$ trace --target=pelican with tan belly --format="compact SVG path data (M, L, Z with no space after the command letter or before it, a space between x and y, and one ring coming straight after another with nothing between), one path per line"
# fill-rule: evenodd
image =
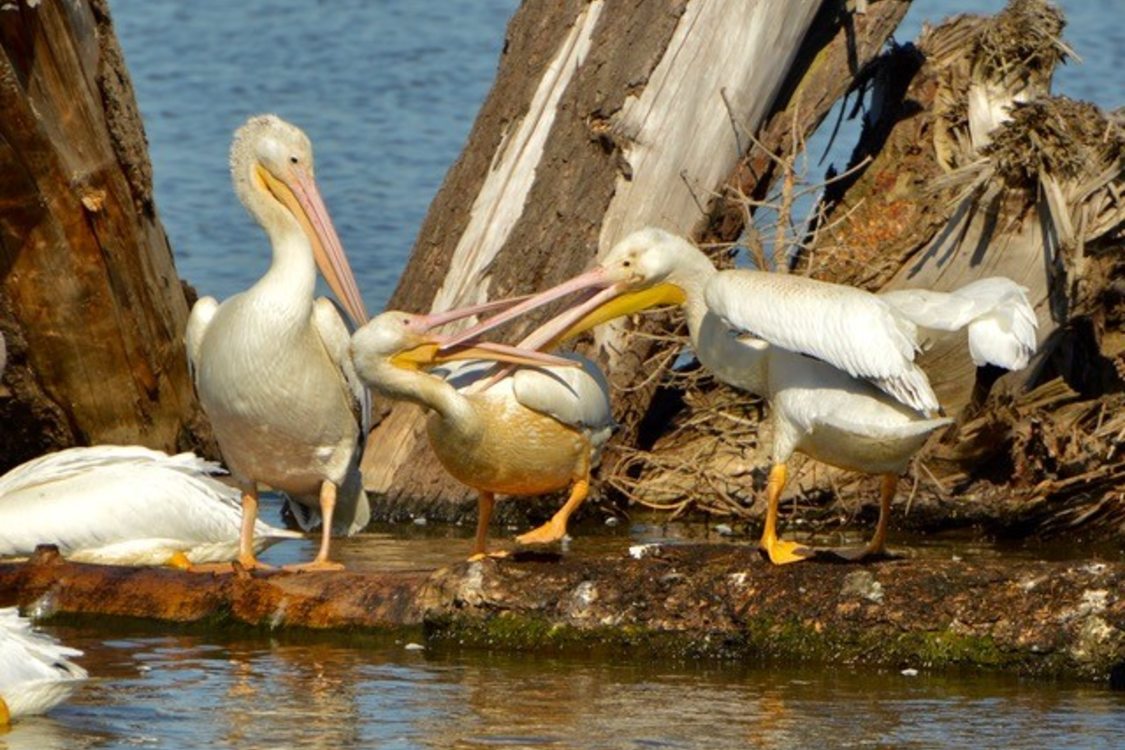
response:
M794 562L813 555L812 549L777 537L778 502L787 479L787 462L795 450L841 468L883 475L879 520L873 539L861 549L840 552L857 559L883 550L889 511L899 475L930 434L952 421L937 414L940 407L926 375L914 361L918 328L952 331L967 327L971 354L977 364L989 363L1010 369L1024 368L1036 345L1036 318L1022 288L1006 278L981 279L951 293L911 289L881 294L793 275L744 270L718 271L704 254L685 239L652 227L632 233L615 245L592 270L509 309L448 340L452 347L531 309L584 289L589 298L543 326L520 344L530 348L548 347L611 319L660 304L682 304L696 356L719 380L770 400L774 430L772 466L767 487L767 513L760 545L774 563Z
M563 358L491 344L439 354L438 349L446 340L431 329L480 310L468 310L447 314L425 316L391 311L378 316L352 336L352 350L357 372L367 384L390 397L419 404L433 411L427 422L429 442L444 468L459 481L477 490L479 497L478 525L471 560L487 555L487 532L496 494L537 495L570 488L569 496L563 507L545 524L517 538L522 544L546 544L565 537L569 517L588 495L590 469L613 427L606 382L593 364L579 357ZM512 373L495 381L491 374L491 362L506 362L520 366ZM441 375L424 369L459 359L463 364Z
M318 267L352 321L361 326L368 318L350 267L315 183L310 142L301 130L273 115L252 117L236 134L231 149L231 173L236 195L269 236L274 257L266 274L251 288L219 304L213 297L201 298L193 308L185 334L188 354L202 406L210 419L224 459L242 492L243 519L239 561L246 567L258 566L251 543L260 482L288 494L291 499L320 511L323 537L315 559L301 568L338 568L329 558L331 532L352 533L366 526L370 512L357 469L369 418L368 393L355 375L348 352L349 330L331 301L313 298Z

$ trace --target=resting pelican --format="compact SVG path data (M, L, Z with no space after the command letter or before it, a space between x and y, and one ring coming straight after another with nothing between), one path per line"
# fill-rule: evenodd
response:
M7 726L12 719L46 712L67 698L88 676L84 669L70 661L69 657L82 656L81 651L59 645L55 639L33 631L30 622L19 615L16 607L0 608L0 727Z
M427 426L431 446L447 472L479 493L479 516L471 560L487 556L487 531L496 494L535 495L571 488L567 502L547 523L516 538L521 544L546 544L565 537L569 517L588 495L590 469L614 426L608 401L608 386L597 367L576 355L567 359L488 344L440 357L437 351L444 338L430 332L437 326L476 311L426 316L390 311L378 316L354 334L351 348L357 371L364 381L389 397L414 402L432 410ZM489 360L520 364L513 374L493 383L485 383ZM453 359L478 360L444 378L421 369Z
M925 374L914 362L918 327L951 331L967 326L972 357L977 364L989 363L1012 369L1024 368L1036 345L1036 319L1022 288L1006 278L980 279L950 294L913 289L879 294L798 276L746 270L718 271L704 254L681 237L651 227L628 235L592 270L509 309L449 340L449 347L526 311L579 290L600 290L582 304L550 321L520 345L535 348L548 346L615 317L659 304L678 303L684 307L691 340L699 361L725 383L770 399L774 432L765 524L760 545L775 564L794 562L814 554L809 548L777 538L777 505L787 479L787 462L795 450L836 467L883 475L879 519L874 536L864 548L839 552L854 560L883 550L890 506L900 473L932 432L952 422L935 414L940 406Z
M239 493L210 475L222 472L220 467L189 452L172 456L142 447L102 445L67 449L43 456L18 466L0 478L0 556L29 556L38 544L54 544L67 559L80 562L126 565L170 565L183 568L196 564L231 560L237 555L240 525ZM255 522L252 546L258 551L285 538L300 538L300 534Z
M336 569L343 567L329 560L330 533L353 533L365 527L370 511L357 468L369 419L368 394L356 377L348 353L349 331L330 300L313 298L317 267L355 324L366 322L367 314L346 257L315 183L310 141L302 131L274 115L253 117L235 133L230 156L233 185L240 201L268 234L274 253L269 271L249 289L219 304L211 297L200 299L193 308L186 332L187 349L202 407L210 419L225 462L242 491L243 519L239 560L246 567L258 566L250 541L258 506L258 483L264 483L309 506L319 506L323 527L320 547L314 561L294 567L301 569Z

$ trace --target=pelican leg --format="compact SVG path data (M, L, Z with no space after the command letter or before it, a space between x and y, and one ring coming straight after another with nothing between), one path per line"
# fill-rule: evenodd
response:
M319 500L322 522L321 542L317 554L311 562L284 566L284 570L297 571L344 570L344 565L329 560L333 515L337 497L337 486L332 481L324 480L321 485Z
M867 545L861 548L835 550L834 553L843 558L854 561L885 552L885 544L886 532L889 519L891 503L897 488L898 476L894 474L884 474L882 478L880 501L880 511L876 529L872 538Z
M765 525L759 546L769 557L772 563L780 565L799 561L813 556L814 550L794 542L778 539L777 532L778 504L787 479L787 467L785 463L778 463L771 468L767 485L767 510Z
M471 562L481 560L490 557L502 558L508 556L506 551L490 553L487 550L487 543L488 529L494 506L494 493L480 490L478 502L478 519L475 540L473 550L468 560Z
M576 481L566 502L549 521L539 527L517 537L516 542L522 545L541 544L549 544L560 540L566 536L568 520L570 516L581 504L588 495L589 487L588 478L583 478Z
M260 562L256 559L253 547L253 533L258 514L259 498L256 484L242 485L242 513L239 540L239 549L237 559L240 565L247 570L260 569L272 569L272 566ZM186 564L187 571L199 573L231 573L231 565L227 563L216 563L192 564L180 552L171 556L167 563L171 567L183 568Z
M257 561L253 547L253 534L259 508L259 498L256 484L251 484L249 488L244 488L242 492L242 513L239 544L238 561L244 568L251 569L262 567L268 567L262 565Z

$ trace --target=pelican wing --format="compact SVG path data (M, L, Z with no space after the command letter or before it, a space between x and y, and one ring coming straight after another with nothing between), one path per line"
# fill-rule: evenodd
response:
M197 300L190 313L185 332L185 340L189 369L194 384L196 380L196 373L199 367L202 342L206 331L219 306L218 301L213 297L207 296Z
M164 564L173 551L183 551L194 563L230 559L236 552L241 513L239 492L209 475L221 471L218 465L187 452L173 456L137 446L106 446L67 449L46 455L12 469L0 479L0 555L28 555L40 544L54 544L68 557L90 561L129 564ZM255 546L262 547L279 539L300 536L258 521L255 527Z
M937 411L938 403L926 376L913 362L917 346L915 325L877 296L856 288L790 275L730 269L714 275L705 288L705 300L708 308L733 327L780 348L818 358L856 377L867 379L903 403L924 412Z
M350 333L343 319L332 301L324 297L316 299L314 306L313 319L314 326L329 356L337 367L342 376L341 384L347 391L352 400L357 426L361 431L361 442L371 428L371 412L370 393L357 374L350 353Z
M955 331L967 327L971 357L975 365L992 364L1012 370L1025 367L1037 346L1036 331L1038 324L1034 311L1027 299L1025 288L1004 277L991 277L975 281L949 293L915 289L888 292L878 295L899 312L919 326L942 331Z
M609 386L600 370L593 362L575 353L560 354L579 363L581 367L521 367L512 376L514 394L519 403L531 409L548 415L567 425L585 430L596 443L604 442L615 427L609 399Z

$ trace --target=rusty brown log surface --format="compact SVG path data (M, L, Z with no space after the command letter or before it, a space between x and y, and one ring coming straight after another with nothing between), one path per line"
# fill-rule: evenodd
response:
M20 3L0 14L0 246L0 328L8 342L8 360L0 403L0 468L7 468L51 449L90 443L135 443L168 450L197 446L204 428L188 377L182 337L189 309L154 202L146 140L127 71L113 29L106 0L61 3Z
M601 648L660 657L692 655L736 659L777 658L926 669L954 667L1101 681L1125 678L1125 564L1119 562L1049 562L1014 559L897 559L860 566L818 562L782 567L767 565L752 547L733 545L649 546L639 560L619 552L582 559L541 555L459 564L432 572L256 573L219 574L75 564L43 549L26 563L0 565L0 605L18 604L41 613L86 616L128 616L180 622L239 623L265 628L380 629L424 626L427 639L481 647L542 651Z

